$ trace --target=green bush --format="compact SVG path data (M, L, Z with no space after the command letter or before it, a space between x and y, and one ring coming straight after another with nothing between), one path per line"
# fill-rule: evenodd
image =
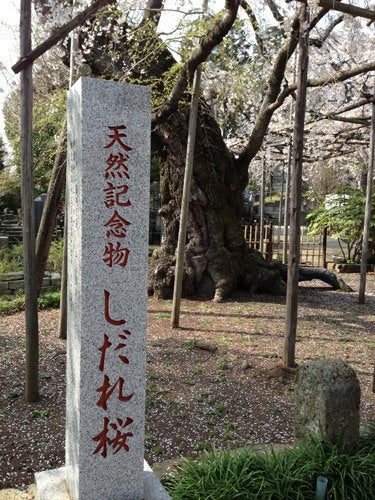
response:
M7 248L0 248L0 275L11 272L22 271L23 269L23 253L22 244L18 244ZM57 272L61 274L63 253L63 238L53 241L50 248L49 255L46 267L46 271L53 272Z
M25 308L25 298L24 294L20 294L9 296L0 296L0 316L10 314L12 314L23 311ZM45 292L41 293L38 299L38 309L54 308L58 308L60 303L60 290L55 292Z
M325 440L313 439L308 443L299 445L291 449L285 449L279 452L260 453L251 448L246 448L234 451L226 451L207 453L198 461L186 460L179 474L172 476L167 482L166 486L174 500L228 500L271 499L276 500L315 499L316 477L321 476L328 478L327 498L340 499L353 499L369 500L375 498L375 425L367 437L363 438L355 452L350 453L338 445Z
M6 247L0 247L0 276L5 273L21 271L23 270L23 255L22 244L17 244L19 245L14 245L8 248Z
M56 272L61 275L63 255L63 251L64 241L62 237L58 239L53 241L50 248L46 269L47 271L52 272Z

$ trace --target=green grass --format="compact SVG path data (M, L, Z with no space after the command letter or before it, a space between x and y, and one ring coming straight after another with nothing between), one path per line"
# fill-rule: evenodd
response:
M338 445L314 438L309 443L301 444L291 449L285 449L277 453L272 450L267 453L260 453L249 447L233 451L221 451L205 452L200 460L194 461L186 459L179 472L167 480L166 486L173 500L235 500L264 499L275 500L314 499L317 476L328 477L327 498L338 500L353 499L369 500L375 498L375 424L367 437L363 437L357 449L351 453Z

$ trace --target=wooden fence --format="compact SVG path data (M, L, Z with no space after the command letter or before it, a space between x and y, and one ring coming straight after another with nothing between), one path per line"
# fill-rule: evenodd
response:
M263 239L263 245L261 245L261 229L259 224L244 226L244 238L249 247L261 251L266 260L283 260L284 234L284 227L271 224L264 226ZM325 251L323 241L323 234L315 236L309 237L308 232L306 227L301 227L300 252L300 264L304 266L321 267L325 267Z

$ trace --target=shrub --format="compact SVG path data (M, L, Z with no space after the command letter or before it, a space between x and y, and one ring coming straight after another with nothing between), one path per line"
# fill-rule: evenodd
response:
M0 275L6 273L19 271L23 271L23 253L22 244L18 244L7 248L0 248ZM50 248L49 255L46 267L46 270L52 272L57 272L61 274L63 253L63 238L53 241Z
M14 296L0 296L0 316L3 315L12 314L23 311L25 308L25 298L23 294L18 294ZM60 290L55 292L45 292L41 293L38 299L38 305L39 309L54 308L58 308L60 303Z

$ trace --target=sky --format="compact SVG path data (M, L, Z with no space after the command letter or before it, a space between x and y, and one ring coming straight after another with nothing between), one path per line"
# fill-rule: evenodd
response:
M19 55L19 48L18 29L20 20L19 11L20 0L1 0L0 17L0 105L1 109L0 118L0 136L5 139L3 131L3 121L2 108L4 99L11 89L13 85L17 82L19 77L14 74L10 67L17 62Z
M6 141L4 130L4 123L2 110L5 98L15 84L18 82L19 76L14 74L11 68L19 59L19 40L20 6L21 0L0 0L1 4L0 9L0 136ZM170 0L165 3L173 9L175 2ZM210 5L217 5L217 0L211 0ZM164 23L163 28L168 32L168 23ZM197 0L199 6L203 0ZM176 11L172 14L176 18ZM222 4L223 0L218 3Z

